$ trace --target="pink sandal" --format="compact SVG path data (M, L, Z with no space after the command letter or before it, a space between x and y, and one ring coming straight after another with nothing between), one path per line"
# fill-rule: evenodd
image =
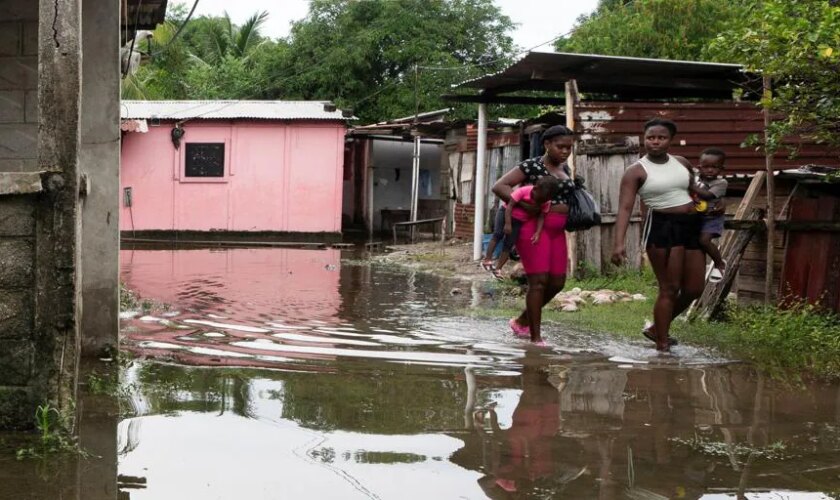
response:
M530 327L520 325L516 320L516 318L511 318L509 321L509 325L512 331L517 337L524 338L530 338Z

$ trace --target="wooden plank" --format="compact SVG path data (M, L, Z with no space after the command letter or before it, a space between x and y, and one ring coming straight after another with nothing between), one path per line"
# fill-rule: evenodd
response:
M748 212L755 203L755 199L758 195L764 184L765 172L757 172L750 183L745 194L741 200L734 214L734 219L739 220L743 220ZM722 254L728 252L735 236L735 232L727 229L721 237L719 247Z
M765 281L763 276L759 277L742 277L739 281L739 290L744 291L748 291L756 293L761 295L762 299L764 298L764 291ZM778 281L774 281L775 285L779 283Z
M574 262L578 263L574 271L579 271L583 262L602 273L610 270L610 260L615 231L614 224L618 201L621 178L628 167L638 160L638 155L632 146L629 152L605 155L577 155L576 160L578 174L584 178L587 188L599 203L602 214L606 214L605 223L599 227L575 234ZM628 227L626 245L629 265L637 269L641 264L641 234L642 219L640 215L637 201ZM638 137L623 138L622 143L634 146L638 145Z
M734 236L726 250L721 252L727 263L723 278L719 283L708 283L701 297L691 309L688 314L691 319L701 318L707 320L717 316L721 311L727 296L732 287L739 270L742 255L754 234L749 231L741 231ZM761 213L754 208L749 214L749 218L757 220Z

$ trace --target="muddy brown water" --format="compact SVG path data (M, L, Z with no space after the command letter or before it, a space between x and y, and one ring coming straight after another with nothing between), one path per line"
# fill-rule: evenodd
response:
M121 499L461 499L499 498L640 499L826 499L840 493L840 386L816 383L792 388L750 368L696 347L678 346L672 359L659 359L645 340L620 340L547 326L548 349L532 348L508 334L505 320L469 317L462 312L475 303L492 303L494 291L398 269L342 261L338 250L233 249L229 250L140 250L122 252L122 277L131 289L168 305L126 315L122 322L124 348L138 357L123 372L125 417L116 416L114 400L85 394L80 399L82 444L93 455L88 458L19 461L0 453L0 498Z

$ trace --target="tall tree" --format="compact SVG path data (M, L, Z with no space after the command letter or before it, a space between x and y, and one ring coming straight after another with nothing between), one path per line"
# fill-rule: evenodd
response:
M762 104L784 119L774 122L770 131L770 149L776 149L785 135L793 133L802 134L818 141L840 147L840 49L840 3L828 0L792 1L788 0L762 0L749 10L747 15L731 22L728 29L715 39L710 47L710 53L718 58L733 60L772 78L774 88L772 94L763 99Z
M708 45L725 27L730 19L738 17L746 0L720 1L722 0L601 0L596 11L590 15L581 17L574 31L569 37L558 40L554 46L560 51L624 56L684 60L701 60Z
M262 26L268 17L268 12L256 12L240 26L235 25L226 11L222 17L205 17L198 19L186 39L191 48L193 55L208 64L216 64L227 58L232 58L247 61L253 53L268 41L260 33Z
M260 30L268 15L264 12L256 12L240 26L234 24L226 12L222 17L200 17L187 23L184 9L173 9L166 22L155 30L148 46L144 43L141 49L145 54L146 62L137 73L126 78L123 83L123 97L145 99L243 99L252 96L263 82L266 69L269 65L276 65L277 54L283 54L283 41L275 42L262 36Z
M446 106L438 96L448 90L450 84L481 73L494 71L505 65L505 56L512 52L513 46L510 34L514 23L490 0L366 0L313 0L307 17L293 25L287 55L273 78L265 82L260 95L333 100L342 107L352 107L364 123L413 114L417 108L427 110ZM446 67L450 70L432 70L427 67Z

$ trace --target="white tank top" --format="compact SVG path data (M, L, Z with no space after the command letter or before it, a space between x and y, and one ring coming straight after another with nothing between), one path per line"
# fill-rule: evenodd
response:
M654 163L644 156L639 161L648 176L638 192L642 201L651 209L664 209L686 205L692 202L688 189L691 176L687 168L673 156L668 155L668 161L663 164Z

